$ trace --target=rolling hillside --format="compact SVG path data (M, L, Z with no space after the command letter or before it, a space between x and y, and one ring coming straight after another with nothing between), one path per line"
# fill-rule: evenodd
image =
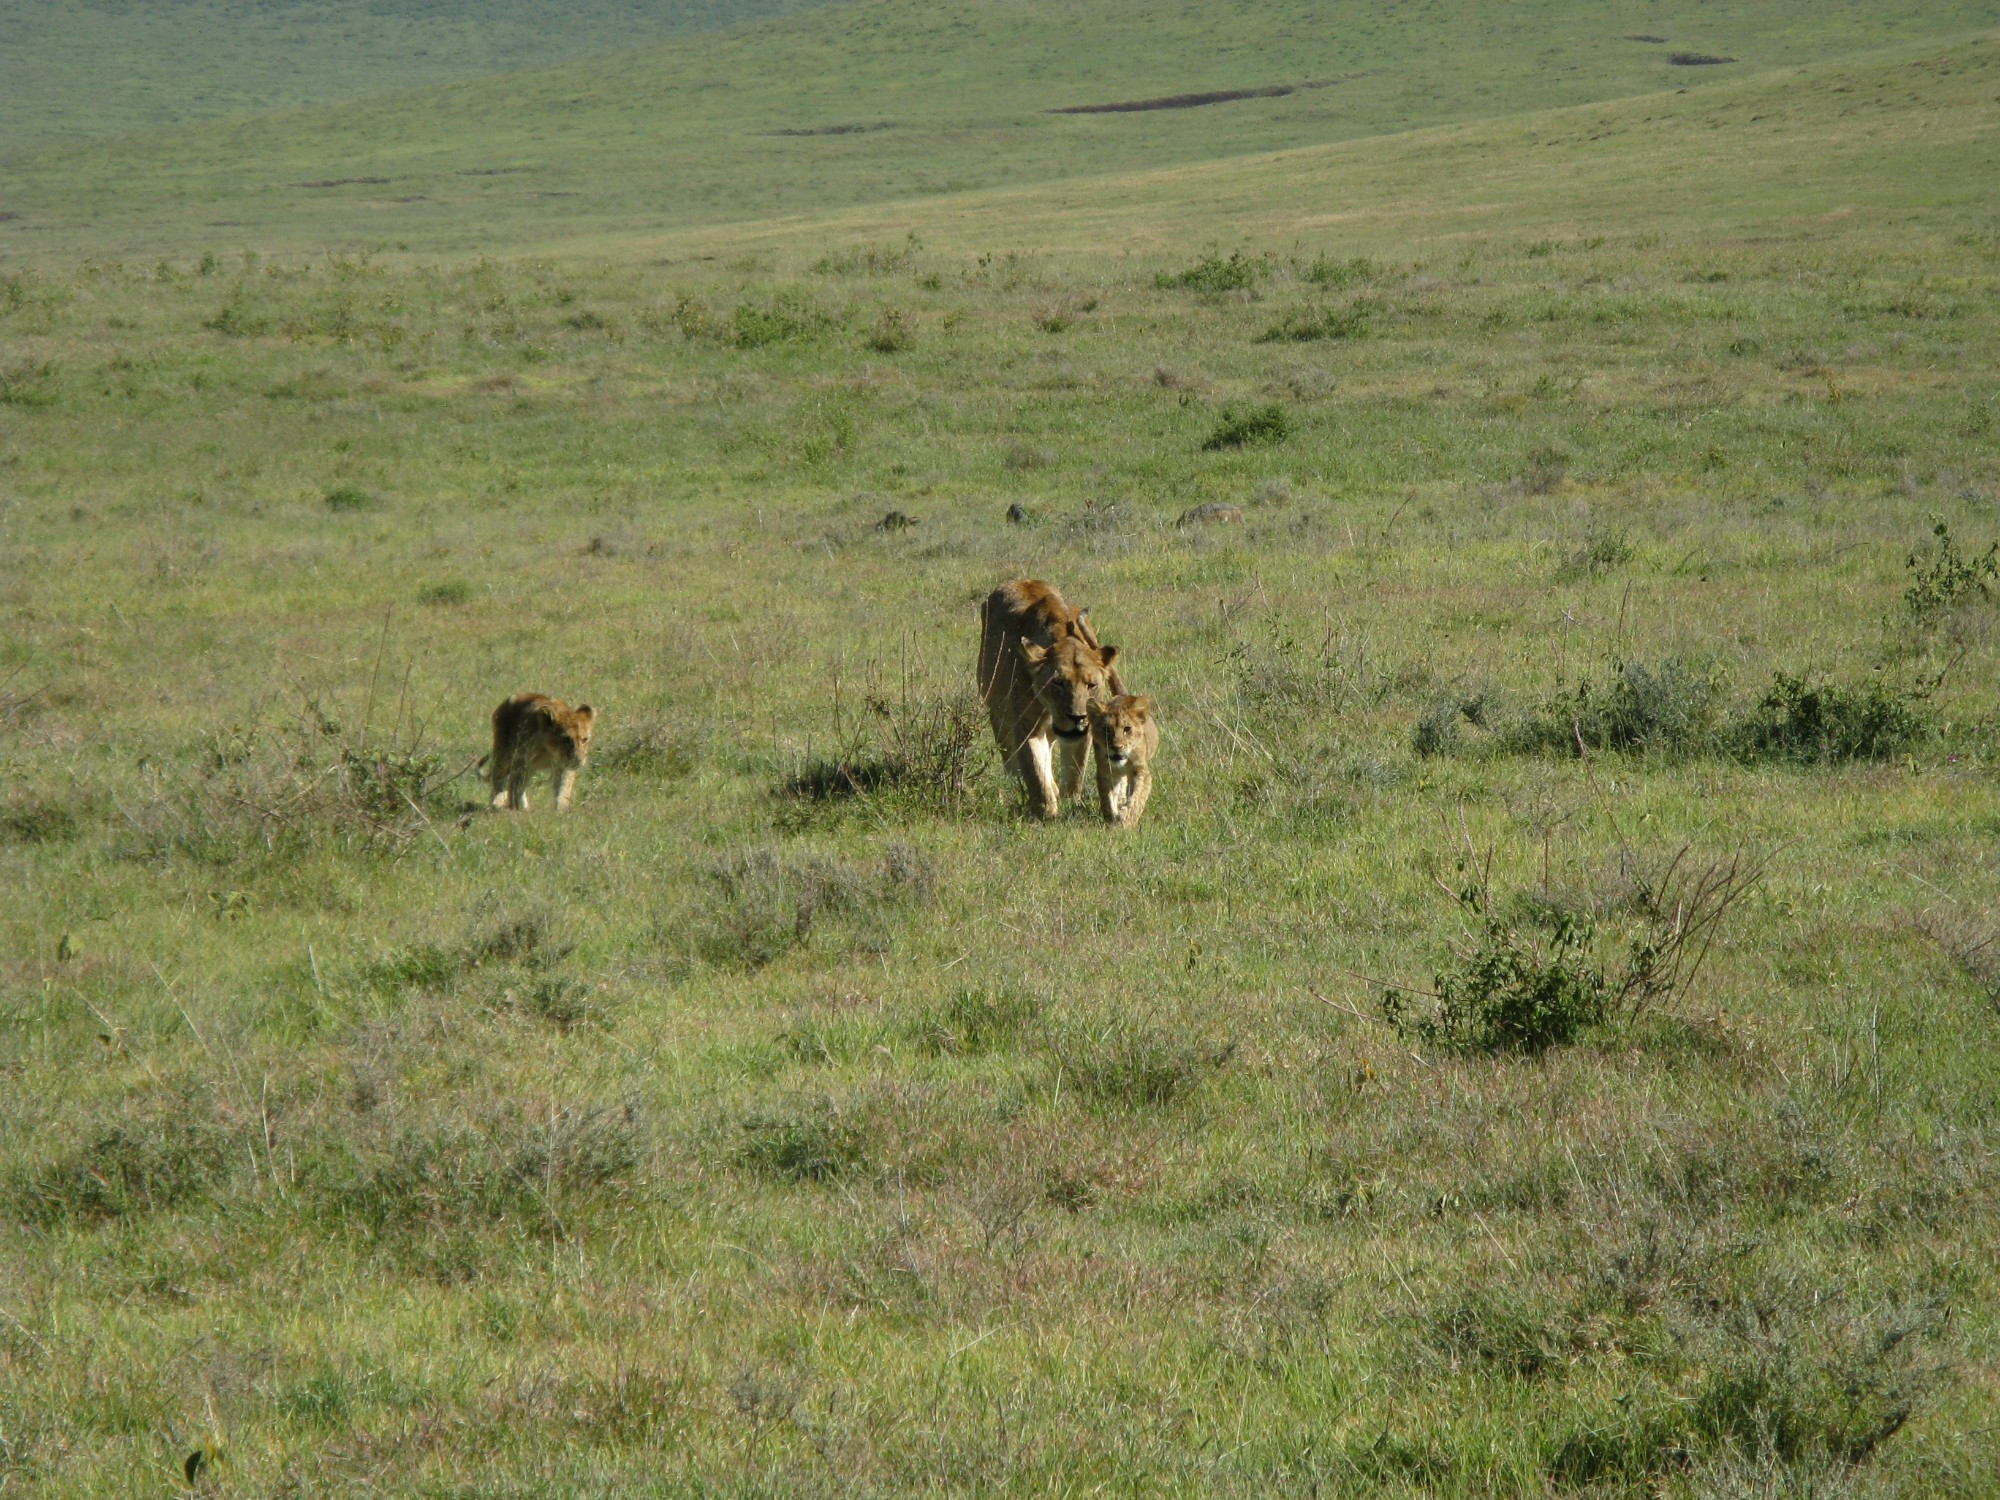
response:
M88 246L134 251L291 244L490 250L505 243L556 243L614 230L659 230L1230 157L1676 88L1707 89L1738 75L1994 24L1992 0L1970 0L1894 14L1855 0L1802 12L1771 0L1581 10L1565 0L1536 0L1490 15L1441 4L1396 7L1269 0L1232 8L1191 1L1078 5L861 0L742 31L336 107L28 153L0 160L0 253ZM1260 89L1261 95L1195 107L1064 114L1060 110Z
M316 104L638 47L672 37L730 27L802 9L813 0L565 0L558 6L526 0L327 0L0 0L0 153L39 141L147 130L195 120Z
M11 155L1 175L0 432L0 1495L795 1500L1124 1496L1230 1500L1991 1500L2000 1453L2000 326L2000 34L1978 8L1534 5L1485 30L1453 8L852 3L682 45L330 107ZM1004 775L973 681L979 601L1016 576L1058 583L1159 708L1157 787L1137 829L1106 828L1088 792L1043 821ZM595 705L598 734L569 812L488 810L491 706L525 688ZM1222 91L1238 101L1064 116L1047 109Z

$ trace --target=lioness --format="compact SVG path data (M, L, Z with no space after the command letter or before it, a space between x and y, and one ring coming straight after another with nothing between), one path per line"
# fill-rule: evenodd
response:
M1159 730L1149 698L1123 693L1102 705L1092 703L1089 713L1101 814L1106 822L1128 829L1136 826L1142 816L1152 788L1151 763L1158 749Z
M586 764L596 716L588 704L572 710L566 704L539 694L523 692L501 703L492 714L493 748L487 760L488 779L493 793L491 805L494 810L528 810L527 783L536 775L547 770L555 789L557 810L566 811L570 805L577 771Z
M1058 815L1061 796L1077 796L1088 746L1089 704L1120 692L1114 664L1119 648L1100 644L1081 612L1072 610L1052 586L1037 580L1018 580L997 587L983 604L978 683L1004 763L1020 778L1032 807L1045 818ZM1060 782L1054 764L1057 744L1061 747Z

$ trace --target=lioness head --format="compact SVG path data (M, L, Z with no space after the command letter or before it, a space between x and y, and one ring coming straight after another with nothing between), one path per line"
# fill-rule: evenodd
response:
M586 764L594 728L594 711L587 703L558 718L564 758L578 766Z
M1088 732L1088 715L1092 704L1108 696L1111 667L1119 652L1116 646L1093 647L1080 633L1070 632L1060 636L1052 646L1045 647L1024 640L1019 644L1036 694L1050 716L1054 733L1065 740L1082 739Z
M1153 722L1153 702L1143 696L1127 694L1115 697L1105 704L1092 704L1089 709L1090 727L1100 759L1110 766L1122 769L1132 762L1144 763L1148 755L1148 732Z

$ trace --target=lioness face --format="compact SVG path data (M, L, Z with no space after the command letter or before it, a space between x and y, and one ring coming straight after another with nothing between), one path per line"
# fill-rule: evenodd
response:
M561 726L563 742L562 752L566 761L579 767L586 764L594 728L594 711L588 704L576 709Z
M1091 729L1099 755L1110 766L1122 769L1146 756L1146 732L1152 721L1152 705L1149 699L1134 695L1123 695L1101 705L1093 704L1089 709Z
M1119 651L1114 645L1095 650L1081 637L1070 635L1048 648L1024 641L1020 646L1036 692L1050 719L1053 732L1063 740L1081 740L1088 733L1090 707L1109 695L1109 670Z

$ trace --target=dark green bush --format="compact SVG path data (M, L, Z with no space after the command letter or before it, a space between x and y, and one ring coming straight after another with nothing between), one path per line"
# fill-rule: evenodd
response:
M1472 941L1454 956L1455 964L1435 975L1429 1005L1414 1005L1411 991L1384 989L1380 1002L1384 1017L1401 1033L1450 1051L1535 1053L1572 1042L1606 1017L1611 991L1594 955L1596 929L1587 917L1572 912L1547 913L1547 921L1504 920L1488 913Z
M1203 451L1215 451L1242 446L1278 443L1290 437L1294 429L1292 419L1282 406L1273 403L1243 408L1225 407L1215 428L1202 443Z
M1187 289L1213 293L1248 289L1269 274L1269 266L1263 259L1246 256L1241 250L1233 251L1225 258L1211 249L1192 265L1178 272L1160 272L1155 275L1155 286L1161 289Z
M1360 338L1367 334L1372 307L1362 301L1338 307L1325 306L1289 312L1259 335L1256 341L1260 343L1303 342Z
M1506 735L1513 748L1532 753L1551 750L1579 754L1579 738L1584 748L1674 754L1694 754L1714 744L1727 681L1717 665L1700 658L1676 657L1654 664L1635 661L1616 662L1608 684L1582 679L1569 688L1561 688Z
M1733 749L1742 759L1823 763L1884 759L1903 752L1930 733L1933 719L1927 702L1930 688L1897 686L1879 677L1857 688L1821 683L1780 671L1764 697L1734 728L1730 737Z

